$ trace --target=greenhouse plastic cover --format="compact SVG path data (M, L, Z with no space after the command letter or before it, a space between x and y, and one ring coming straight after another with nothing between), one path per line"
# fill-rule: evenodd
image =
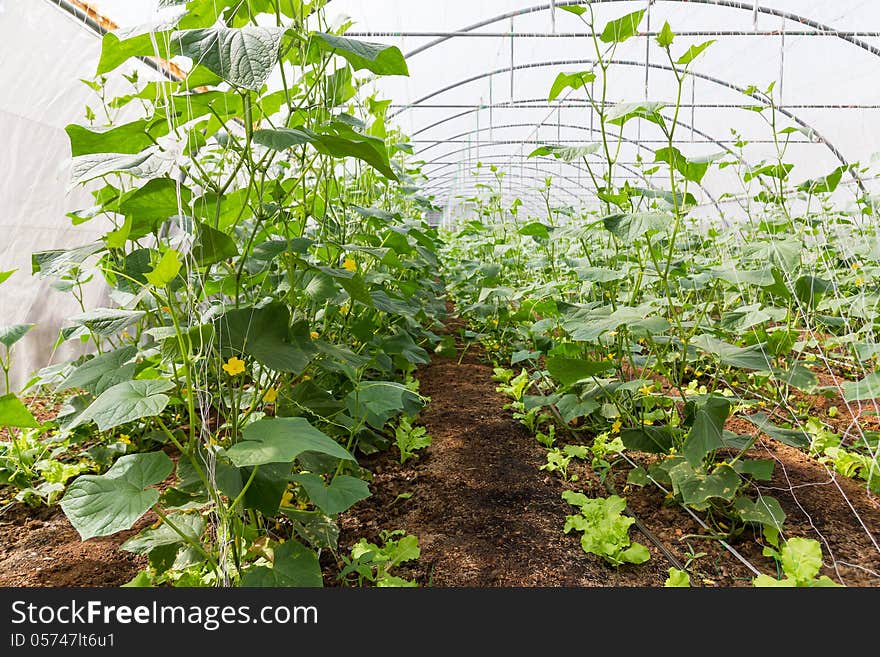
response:
M380 96L394 101L389 114L409 137L429 179L425 188L449 214L474 192L476 183L494 180L489 164L505 170L504 191L523 197L527 209L538 209L545 201L537 194L547 177L553 177L552 203L577 207L594 203L583 166L527 156L541 144L583 145L596 141L598 126L577 92L548 103L548 92L557 73L589 70L593 51L580 18L558 8L573 2L528 0L330 0L326 15L338 25L351 18L354 38L397 45L407 55L410 75L376 81ZM743 0L641 0L635 1L593 0L597 26L640 8L648 11L640 35L618 46L608 92L609 102L657 101L671 104L674 85L662 51L651 37L668 21L676 33L675 52L712 38L717 41L692 65L693 76L686 82L676 146L689 156L731 153L739 136L751 143L741 151L744 161L755 164L775 153L771 130L758 113L748 110L757 100L744 92L751 84L763 89L773 82L780 123L800 129L786 153L795 182L824 175L844 163L870 167L880 132L880 108L875 85L880 56L880 3L872 0ZM38 325L16 350L16 381L48 363L62 320L80 310L66 295L29 276L32 251L83 245L104 233L104 227L92 223L74 227L64 213L91 205L87 191L69 188L69 150L64 125L82 120L91 91L78 79L92 77L100 51L100 36L49 0L0 0L0 38L3 42L1 116L4 147L0 152L4 175L0 186L5 234L0 270L20 269L0 290L3 323L32 322ZM639 171L636 160L652 161L662 137L653 125L638 120L624 127L621 176L643 186L663 183ZM89 4L123 28L154 21L159 0L95 0ZM696 192L703 212L712 215L730 201L720 197L740 184L734 171L712 169ZM836 196L843 206L860 193L877 191L873 167L842 185ZM103 291L94 285L84 305L94 307Z

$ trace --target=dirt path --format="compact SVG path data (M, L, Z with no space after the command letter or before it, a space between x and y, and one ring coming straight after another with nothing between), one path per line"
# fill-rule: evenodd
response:
M545 461L545 451L503 407L507 400L495 390L491 367L481 362L476 351L469 351L461 362L440 357L419 370L420 391L432 400L419 419L433 438L433 443L415 465L398 466L392 454L377 455L364 464L376 474L372 487L374 494L342 517L342 545L361 536L375 537L380 529L403 529L419 537L423 555L413 573L424 585L442 586L659 586L665 581L669 564L654 550L650 562L641 567L626 566L616 569L581 550L578 537L563 534L564 517L573 510L560 496L566 485L558 478L538 469ZM414 493L410 500L394 502L399 493ZM645 542L642 536L633 531L633 539Z

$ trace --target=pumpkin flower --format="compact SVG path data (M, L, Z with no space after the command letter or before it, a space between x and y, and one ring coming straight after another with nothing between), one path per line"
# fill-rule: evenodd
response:
M263 400L266 403L271 404L275 402L278 396L278 392L276 388L270 387L264 395Z
M245 362L237 357L233 356L221 368L229 375L233 377L245 372Z
M348 271L353 272L357 271L357 264L355 260L351 258L346 258L343 263L343 268Z
M620 420L616 420L612 425L612 434L616 434L620 432L622 427L622 423Z
M645 385L639 389L639 392L644 395L648 395L652 393L653 387L652 385Z

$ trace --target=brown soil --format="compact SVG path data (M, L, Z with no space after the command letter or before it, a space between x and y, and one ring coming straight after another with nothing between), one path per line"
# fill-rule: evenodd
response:
M417 565L402 575L416 577L422 584L448 587L531 586L662 586L670 566L652 545L652 559L646 565L614 568L598 557L584 553L576 536L562 533L565 517L574 509L560 498L565 488L584 489L584 483L571 485L539 469L546 459L545 451L503 407L507 400L495 390L491 367L480 361L478 352L472 348L461 362L440 357L419 370L420 392L432 399L419 419L433 438L432 445L402 467L395 461L396 451L367 458L363 465L374 472L373 495L342 516L340 542L344 550L362 536L375 541L381 530L401 529L418 536L423 553ZM409 500L396 500L403 493L413 493ZM647 544L643 537L632 531L633 539Z
M157 519L151 513L144 517L133 530L109 537L82 542L58 506L32 509L23 505L15 505L0 517L0 587L115 587L129 582L146 564L146 558L118 550L120 544Z

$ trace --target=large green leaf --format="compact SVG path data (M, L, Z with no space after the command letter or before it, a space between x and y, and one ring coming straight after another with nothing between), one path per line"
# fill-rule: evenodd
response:
M609 22L605 27L600 36L601 40L606 43L621 43L638 34L638 28L645 14L645 10L641 9Z
M371 382L362 382L352 391L345 398L346 407L354 418L366 420L368 424L377 429L382 429L391 418L405 411L410 415L414 415L421 409L422 404L418 396L403 385L393 382L373 381Z
M249 26L238 28L228 28L220 25L207 28L177 31L172 34L172 48L175 53L186 56L236 86L258 92L277 64L280 43L285 32L285 28Z
M671 214L659 212L639 212L633 213L616 214L603 218L604 227L622 241L629 243L649 232L664 230L672 224L673 218Z
M568 162L572 162L596 153L600 150L601 144L588 144L590 145L580 147L557 145L547 145L539 147L530 153L528 157L532 158L540 156L550 156Z
M176 278L183 264L180 259L179 254L175 249L167 249L152 270L144 274L145 279L149 284L159 288L163 288Z
M290 479L303 486L312 502L325 513L329 515L334 515L344 512L356 503L371 496L367 482L357 478L345 475L338 475L334 477L329 486L324 485L324 480L318 475L314 474L293 475Z
M22 428L34 428L39 426L39 424L24 404L13 394L9 393L0 398L0 426Z
M391 166L390 160L384 140L368 135L361 134L342 122L336 121L318 135L315 146L319 151L334 157L352 157L363 161L373 167L391 180L398 181L398 177Z
M829 290L833 290L834 286L833 282L817 277L806 275L798 278L795 284L795 293L799 301L805 306L810 309L815 308Z
M696 408L692 426L688 436L683 446L683 452L687 460L692 466L697 467L706 455L724 446L723 438L724 425L730 412L731 404L725 397L711 396Z
M164 452L122 456L103 476L86 475L79 477L68 489L60 504L66 515L83 540L101 536L106 536L128 529L158 501L160 492L150 487L165 480L172 472L173 462Z
M769 371L772 367L770 360L771 356L765 349L765 344L760 344L742 348L728 343L707 334L703 334L693 338L692 344L696 347L719 358L722 363L729 366L761 371Z
M133 346L126 346L121 348L98 355L84 362L78 366L58 384L57 389L62 390L77 388L85 389L97 395L103 392L110 387L124 381L134 379L137 364L130 362L137 355L137 348Z
M655 162L664 162L677 171L687 180L699 184L702 180L708 170L712 158L703 158L692 160L686 157L675 147L671 148L667 147L655 150Z
M120 309L99 308L71 317L70 321L77 325L83 326L98 335L107 337L112 336L140 320L146 313L142 311L132 311Z
M644 426L639 428L626 430L621 433L622 442L628 449L650 453L667 454L673 447L680 430L669 426Z
M807 449L811 441L809 435L801 430L784 429L773 424L765 413L761 412L751 415L746 415L745 418L770 437L783 443L790 446L802 449Z
M573 359L558 357L548 357L545 364L548 371L552 377L564 385L571 385L579 381L597 376L613 368L613 364L609 361L591 361L583 359Z
M732 467L725 465L720 465L711 474L703 474L694 469L688 462L682 462L669 470L669 474L676 492L681 495L682 501L687 505L699 510L707 508L711 500L718 499L729 501L733 499L742 480Z
M261 566L252 567L246 571L241 580L241 587L321 587L323 583L321 570L316 553L294 540L290 540L274 549L273 567Z
M150 527L124 542L120 547L123 550L137 554L146 554L158 547L173 545L178 545L184 542L183 538L166 523L163 523L157 527ZM174 525L190 538L194 543L199 541L206 525L206 518L198 513L178 513L173 516Z
M125 173L137 178L150 177L156 175L164 164L161 158L157 157L158 147L154 146L133 154L103 153L88 154L73 158L71 166L71 183L75 185L84 183L112 173Z
M871 400L876 398L880 398L880 372L875 371L858 381L854 382L845 382L842 386L843 397L845 401L856 401Z
M197 223L197 233L193 247L192 254L199 266L207 266L236 257L239 253L235 240L227 234L212 227L205 223Z
M310 451L324 454L345 460L354 460L354 457L334 440L314 427L305 418L264 418L247 426L243 432L243 441L232 446L225 452L232 463L239 467L260 465L272 463L290 463L304 452Z
M552 86L549 95L549 101L551 102L557 98L564 90L569 89L576 90L581 88L592 82L596 79L596 75L591 71L585 71L574 73L559 73Z
M663 104L658 102L642 101L643 102L625 103L619 103L606 112L605 118L606 122L615 125L622 126L632 119L640 118L656 124L661 127L665 127L665 123L660 111L663 107Z
M686 66L692 62L710 46L716 41L714 40L709 40L692 46L677 60L676 64Z
M143 119L102 130L96 129L91 129L75 124L68 125L65 129L70 140L72 156L77 156L101 153L137 154L155 144L155 139L168 133L168 123L162 116L157 119Z
M408 76L409 72L405 59L400 50L395 46L360 41L345 37L319 32L312 34L314 44L321 49L341 56L347 60L356 71L366 69L378 75L397 75Z
M87 408L82 412L70 426L72 428L91 421L96 422L100 431L105 431L136 420L161 414L169 402L168 396L163 394L174 388L173 382L162 380L138 380L119 383L107 389Z
M16 325L4 326L0 326L0 344L4 345L7 349L11 347L27 334L30 329L33 328L34 324L14 324Z
M304 128L278 128L276 129L262 129L254 132L253 137L254 142L267 148L280 151L306 144L312 144L317 140L317 135L311 131Z
M136 240L155 231L159 225L170 217L187 213L192 199L192 193L187 187L167 177L160 177L151 180L141 187L125 195L113 210L132 219L131 229L127 239Z
M284 304L274 303L262 308L245 308L229 311L217 320L214 325L217 345L224 358L234 355L249 355L267 367L280 372L301 373L317 354L317 350L309 337L308 330L301 323L291 328L289 311Z
M739 497L734 502L734 509L741 519L745 522L760 524L781 531L785 520L786 515L779 502L774 497L759 495L755 501L745 497Z

